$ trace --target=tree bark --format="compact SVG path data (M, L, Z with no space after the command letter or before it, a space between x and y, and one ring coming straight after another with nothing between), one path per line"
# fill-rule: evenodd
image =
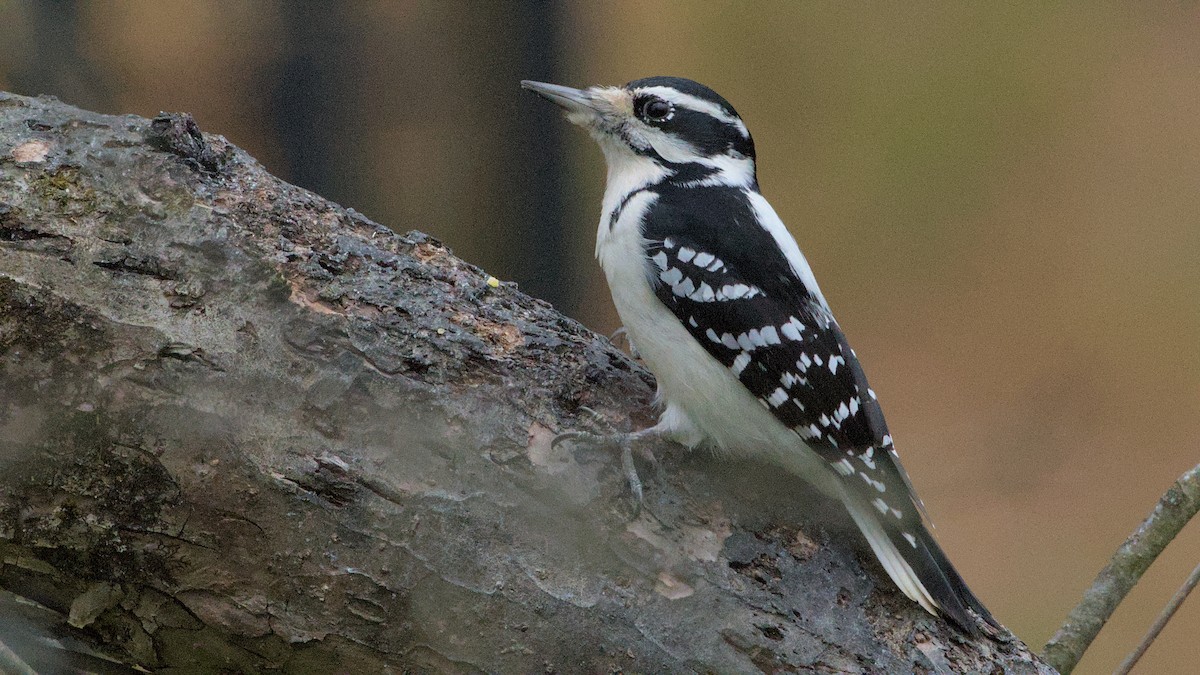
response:
M224 138L201 134L186 114L154 119L97 115L48 99L0 94L0 640L38 671L70 666L116 673L135 667L167 672L605 672L1051 672L1017 640L970 642L898 594L861 545L839 510L771 467L656 446L663 470L647 468L646 507L635 516L617 455L607 449L551 447L554 433L588 423L580 407L596 409L620 428L651 422L652 378L607 340L452 255L441 243L416 232L400 236L352 211L278 180Z

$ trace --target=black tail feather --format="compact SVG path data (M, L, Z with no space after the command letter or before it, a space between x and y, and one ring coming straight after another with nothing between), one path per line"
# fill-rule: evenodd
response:
M861 493L850 497L846 503L851 514L894 583L907 595L932 613L943 615L965 633L974 638L998 636L1003 628L962 579L915 510L900 512L878 508L883 502L867 502Z
M929 559L934 572L928 582L924 581L927 575L918 573L934 598L953 622L973 636L978 636L981 632L992 638L1002 631L1002 626L971 590L948 559L938 543L927 529L922 526L918 544L923 548ZM983 625L977 620L966 614L968 609L982 621ZM941 591L935 591L933 587L939 587Z

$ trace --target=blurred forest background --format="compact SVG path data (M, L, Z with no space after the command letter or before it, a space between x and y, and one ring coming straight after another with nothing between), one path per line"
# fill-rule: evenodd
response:
M27 95L50 94L87 109L152 116L161 110L192 112L204 130L225 135L278 174L400 231L418 228L442 239L460 255L606 334L618 324L591 250L604 176L600 153L549 105L517 87L523 77L578 86L668 73L708 83L735 104L757 139L761 187L797 237L880 394L901 453L938 526L939 537L968 581L1002 621L1038 650L1109 557L1177 476L1200 460L1200 14L1197 3L994 3L592 2L104 2L0 0L0 88ZM1152 568L1082 663L1080 672L1111 672L1200 557L1200 526L1193 524ZM1200 650L1200 600L1190 602L1142 661L1141 673L1193 673Z

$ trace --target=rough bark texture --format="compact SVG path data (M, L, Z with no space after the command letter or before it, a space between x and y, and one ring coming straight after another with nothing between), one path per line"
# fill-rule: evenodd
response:
M659 446L664 470L650 474L645 509L635 517L616 455L605 449L550 447L554 432L587 422L579 407L593 407L621 427L649 422L652 379L605 339L451 255L441 244L417 232L402 236L275 177L221 137L202 135L187 116L113 117L84 112L49 99L0 94L0 639L43 670L56 658L118 673L131 664L162 672L611 671L1050 672L1018 642L970 642L899 595L861 548L836 507L808 494L800 480L764 466Z

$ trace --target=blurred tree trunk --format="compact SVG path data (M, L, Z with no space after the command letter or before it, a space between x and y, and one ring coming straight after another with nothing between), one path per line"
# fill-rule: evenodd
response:
M634 519L618 460L605 450L551 448L552 434L575 424L584 404L623 424L648 422L651 379L614 347L541 302L500 284L418 232L399 236L355 213L274 178L222 138L201 135L186 115L147 119L95 115L53 101L0 95L0 639L41 671L68 666L123 673L133 666L175 672L599 671L1048 672L1018 641L971 643L897 594L843 526L838 508L808 496L798 480L766 467L658 447L666 470L648 486L646 509ZM833 535L805 518L828 507L816 522L835 522Z
M510 141L501 148L505 160L496 169L505 182L504 198L498 199L496 223L520 223L532 216L535 222L524 229L520 237L505 237L504 270L528 292L570 313L581 304L566 266L573 241L561 220L567 200L563 177L567 168L562 160L566 153L565 135L572 131L558 115L520 114L513 116L516 126L507 134ZM564 82L567 76L562 65L570 53L581 50L578 43L562 39L568 8L566 3L520 0L519 9L512 11L514 19L509 30L518 46L517 74L497 80L498 87L508 88L516 81L527 79L550 82ZM498 91L495 100L504 100Z
M92 43L94 36L89 35L86 7L74 0L44 0L24 4L30 22L31 50L14 64L15 68L9 75L9 83L14 90L30 93L71 92L76 103L97 109L107 109L111 103L113 88L106 68L98 65L95 53L80 47Z
M327 3L302 0L280 4L278 8L282 37L280 44L282 54L265 79L271 124L284 160L282 174L293 183L330 195L350 195L355 181L349 180L352 169L362 163L346 141L344 122L356 114L367 115L355 97L363 90L363 69L359 64L368 58L361 53L353 22L359 17L351 5L332 10ZM357 128L361 122L354 119L351 128Z

